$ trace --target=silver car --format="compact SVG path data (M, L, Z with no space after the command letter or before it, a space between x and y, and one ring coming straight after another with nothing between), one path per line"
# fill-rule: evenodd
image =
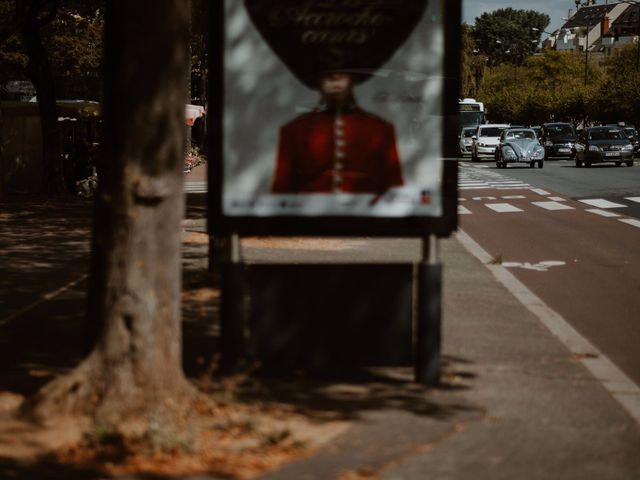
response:
M472 151L473 140L472 138L476 131L478 127L464 127L461 131L459 137L459 151L462 156L470 156Z
M545 153L544 147L540 143L534 130L529 128L511 128L503 131L501 135L499 144L496 149L495 156L496 164L498 168L506 168L508 163L523 163L528 164L532 169L537 164L539 168L543 168Z

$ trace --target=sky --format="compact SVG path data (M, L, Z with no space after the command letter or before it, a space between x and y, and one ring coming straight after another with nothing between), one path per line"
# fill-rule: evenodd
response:
M490 12L502 8L508 8L533 10L550 15L550 23L546 30L552 31L560 27L565 22L561 17L567 17L569 8L575 12L575 0L537 0L533 2L530 0L463 0L463 21L469 24L473 24L478 16L485 12Z

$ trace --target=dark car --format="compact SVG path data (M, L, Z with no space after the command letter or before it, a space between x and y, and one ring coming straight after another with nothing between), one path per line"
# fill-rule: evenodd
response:
M635 127L628 125L622 128L633 146L633 151L636 156L640 156L640 136L638 132Z
M608 124L605 126L617 127L621 128L627 136L631 142L633 146L634 155L640 156L640 136L634 125L627 124L624 122L619 122L616 124Z
M576 132L572 124L568 123L546 123L542 125L542 134L541 141L545 149L545 158L572 158L575 154L575 143L577 139Z
M618 167L624 162L629 167L633 165L633 147L629 139L623 130L619 127L601 126L588 128L582 133L575 146L576 154L576 167L580 167L585 164L588 167L595 163L599 163L614 162Z

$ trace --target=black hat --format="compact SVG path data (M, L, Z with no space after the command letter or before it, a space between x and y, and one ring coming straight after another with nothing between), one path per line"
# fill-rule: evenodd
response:
M250 18L266 42L288 68L302 83L311 88L316 88L319 77L326 72L348 72L354 74L355 83L363 82L388 61L409 36L420 20L429 0L244 0Z

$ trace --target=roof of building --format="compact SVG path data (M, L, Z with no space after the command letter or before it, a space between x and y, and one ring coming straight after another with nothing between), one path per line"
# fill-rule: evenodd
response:
M562 28L571 28L587 26L593 26L602 21L606 13L608 13L615 8L616 4L606 4L602 5L584 6L577 11L563 26Z
M612 23L612 25L623 24L631 24L635 25L638 21L638 15L640 15L640 4L638 5L629 5Z

